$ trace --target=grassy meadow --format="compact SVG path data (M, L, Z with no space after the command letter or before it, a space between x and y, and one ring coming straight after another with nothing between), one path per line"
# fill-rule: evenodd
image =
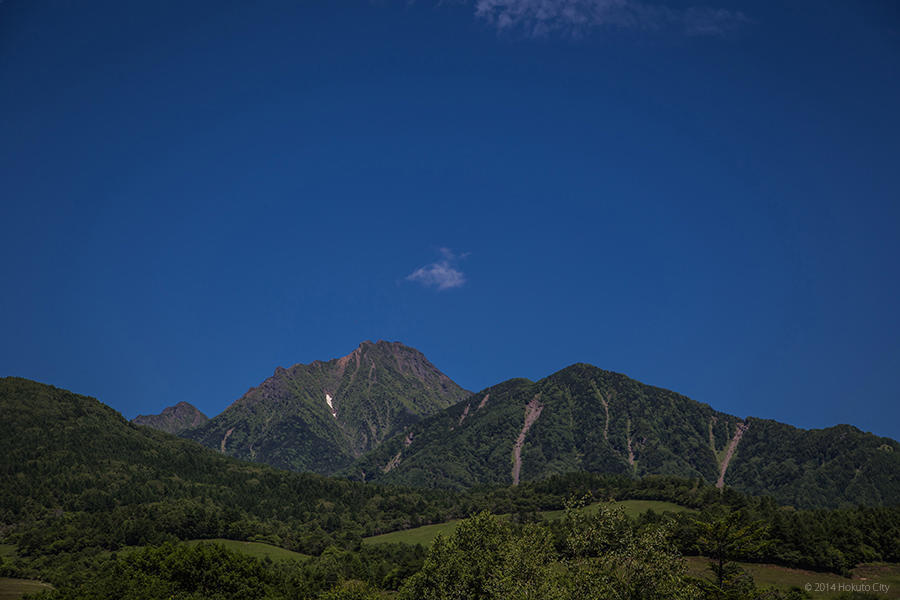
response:
M867 584L871 585L880 584L889 586L888 593L878 593L879 598L900 599L900 564L877 563L860 565L853 570L853 578L845 578L833 573L823 573L768 564L738 563L754 580L758 587L773 586L780 589L789 589L793 587L804 589L807 584L811 585L810 593L813 599L820 598L833 598L849 590L840 586ZM712 575L708 567L710 559L695 556L687 558L689 574L710 579ZM817 590L817 584L822 584L826 589Z
M48 584L38 581L23 579L0 577L0 600L16 600L25 594L36 593L52 587Z

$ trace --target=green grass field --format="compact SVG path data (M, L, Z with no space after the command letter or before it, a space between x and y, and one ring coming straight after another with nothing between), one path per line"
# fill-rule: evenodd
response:
M742 568L753 577L755 584L760 587L771 586L782 589L794 587L804 589L807 584L811 585L810 593L813 598L833 598L845 591L851 591L845 587L842 591L840 586L855 585L873 585L873 590L869 592L874 594L874 584L890 586L887 593L880 592L877 596L889 599L900 599L900 564L872 564L862 565L853 570L853 578L849 579L830 573L822 573L767 564L739 563ZM702 557L687 557L688 571L693 575L711 579L712 575L708 568L709 560Z
M274 561L299 560L309 558L309 556L268 544L257 542L238 541L218 538L220 539L211 539L191 540L184 543L194 545L201 543L213 543L222 545L230 550L251 556L257 558L263 559L267 557Z
M437 535L441 533L448 535L454 531L458 524L458 520L453 520L443 523L430 525L373 536L363 539L363 544L395 543L418 544L429 546ZM682 512L692 510L670 502L645 500L626 500L611 503L614 505L623 508L627 516L634 517L651 509L658 513L667 512ZM546 520L554 520L564 516L565 510L540 511L540 516ZM585 508L590 514L598 511L602 503L594 503Z
M456 528L459 522L458 520L452 520L444 523L423 526L406 530L397 531L369 537L362 540L362 544L402 543L414 545L419 544L428 547L439 533L446 535L451 534Z
M39 581L0 577L0 600L16 600L25 594L30 593L35 593L45 589L51 589L50 585Z

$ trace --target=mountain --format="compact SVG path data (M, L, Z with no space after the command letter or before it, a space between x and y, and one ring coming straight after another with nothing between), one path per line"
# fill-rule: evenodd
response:
M356 461L344 474L362 480L430 487L466 488L482 484L514 484L571 471L614 473L636 476L659 474L696 478L755 494L770 493L781 503L802 507L893 503L900 495L900 443L864 432L847 425L808 431L765 419L734 417L673 392L637 382L625 376L578 363L537 382L517 378L489 388L412 426Z
M347 356L329 361L295 365L287 369L279 367L272 376L250 390L220 414L199 428L183 432L184 436L229 455L294 470L333 473L410 425L463 399L469 394L431 364L421 352L397 342L366 341Z
M215 538L245 539L256 535L293 550L318 553L331 543L419 522L419 512L439 518L453 501L447 494L423 490L411 493L305 473L283 471L264 465L239 461L185 439L128 422L118 412L95 399L22 378L0 377L0 503L0 544L15 544L21 556L45 557L100 548L109 550L176 539Z
M208 421L208 417L191 404L183 401L175 405L165 408L159 415L139 415L131 421L136 424L147 426L173 434L178 434L188 429L201 426Z

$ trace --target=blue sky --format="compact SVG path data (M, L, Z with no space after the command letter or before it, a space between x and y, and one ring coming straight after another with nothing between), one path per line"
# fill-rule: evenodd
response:
M900 439L900 305L897 260L900 255L900 9L895 2L636 2L632 0L477 0L470 2L88 2L9 0L0 4L0 175L1 187L0 375L25 376L98 397L130 417L187 399L212 416L277 367L346 355L363 339L396 339L418 348L458 383L473 391L512 377L540 378L575 362L586 362L675 390L730 413L771 418L808 428L846 422Z

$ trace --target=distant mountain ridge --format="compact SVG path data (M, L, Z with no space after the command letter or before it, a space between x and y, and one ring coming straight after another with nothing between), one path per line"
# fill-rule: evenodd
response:
M177 435L188 429L201 426L210 419L190 403L183 401L166 408L158 415L139 415L132 419L133 423L146 426Z
M182 435L229 455L294 470L333 473L411 424L461 400L469 394L433 365L421 352L397 342L365 341L349 354L340 358L276 369L273 375L245 394L220 414L198 428L184 431Z
M516 378L488 388L464 401L418 423L357 460L342 473L361 480L426 487L466 488L483 484L512 484L572 471L604 472L640 476L661 474L697 478L753 494L768 493L782 503L802 507L894 503L900 496L900 443L843 425L821 430L803 430L770 420L730 416L681 395L585 364L575 364L536 382Z
M890 504L900 497L900 444L843 424L823 430L804 430L770 420L726 414L674 392L640 382L581 362L535 382L524 379L510 379L473 395L458 386L416 350L397 342L365 342L345 357L276 369L273 375L242 396L219 415L197 427L181 430L179 434L230 456L292 470L419 487L463 489L483 485L512 485L557 474L581 471L632 476L667 475L695 478L748 493L773 495L780 503L800 507L832 507L853 504Z

